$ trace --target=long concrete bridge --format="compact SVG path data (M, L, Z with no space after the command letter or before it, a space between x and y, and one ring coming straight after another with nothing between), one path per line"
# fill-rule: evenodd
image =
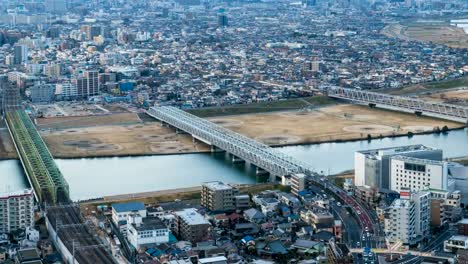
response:
M47 204L66 203L70 201L69 196L69 188L68 184L61 173L47 147L35 127L28 115L24 110L13 110L6 112L6 122L10 135L13 140L16 149L28 180L30 184L33 188L36 199L40 204Z
M434 117L451 121L468 124L468 107L465 107L457 105L434 102L408 97L391 95L361 90L338 87L329 87L322 90L324 94L330 97L351 101L351 102L361 104L392 110Z

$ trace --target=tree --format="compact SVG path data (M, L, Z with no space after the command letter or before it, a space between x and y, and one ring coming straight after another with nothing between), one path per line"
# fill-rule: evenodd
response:
M441 131L443 132L441 133L447 133L449 130L448 126L446 124L445 126L443 126Z

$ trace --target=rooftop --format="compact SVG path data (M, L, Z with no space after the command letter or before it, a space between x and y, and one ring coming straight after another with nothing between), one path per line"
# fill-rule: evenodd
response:
M448 240L463 241L468 241L468 236L459 235L455 235L449 238L451 239Z
M365 154L366 156L373 157L388 155L402 154L405 153L423 151L436 150L438 150L421 144L416 144L418 145L412 145L393 147L376 149L366 150L357 151L357 153Z
M185 210L175 212L176 215L184 220L187 224L192 225L196 225L209 224L209 222L200 214L193 208L189 208L187 209L183 209Z
M142 223L140 225L132 224L134 228L138 231L145 231L161 229L166 229L166 227L162 221L157 217L146 217L148 218L144 218Z
M0 199L7 199L11 198L24 196L28 196L33 194L33 190L28 188L29 189L17 190L19 191L8 192L0 193Z
M203 258L198 260L198 261L200 264L211 263L218 263L223 262L223 261L227 263L227 258L223 256L216 256L218 257Z
M205 186L210 189L215 190L229 190L233 188L233 187L229 185L219 181L214 181L210 182L207 182L203 183L203 186Z
M145 207L143 202L127 202L129 203L124 203L112 204L112 206L116 212L123 212L134 211L145 210Z
M441 166L447 163L443 161L432 160L428 159L423 159L406 156L398 155L397 156L393 156L392 159L401 160L407 162L409 162L422 165L439 165Z

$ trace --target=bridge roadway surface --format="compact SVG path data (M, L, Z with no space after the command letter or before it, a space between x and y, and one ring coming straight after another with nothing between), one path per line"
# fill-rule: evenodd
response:
M322 89L322 92L328 96L331 97L350 101L355 103L368 105L402 112L413 113L429 116L465 124L468 124L468 107L461 106L457 105L434 102L408 97L391 95L355 89L338 87L330 87Z
M185 132L190 134L195 138L210 145L224 150L276 176L282 176L302 173L312 180L316 186L329 191L345 204L349 205L353 211L363 229L373 232L374 223L366 210L353 198L323 177L313 171L312 167L292 157L282 153L266 145L224 128L206 120L195 116L177 108L169 106L163 106L161 107L153 107L148 110L147 114L159 120Z
M69 188L68 184L59 170L53 158L44 142L40 136L33 123L26 112L22 110L15 110L6 112L6 123L11 137L13 141L28 180L31 186L33 187L36 200L41 204L48 204L65 203L70 201L69 196Z

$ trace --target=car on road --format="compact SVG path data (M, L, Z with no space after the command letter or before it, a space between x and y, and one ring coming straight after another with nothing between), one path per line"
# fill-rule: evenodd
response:
M341 203L339 202L337 202L337 206L341 206Z

